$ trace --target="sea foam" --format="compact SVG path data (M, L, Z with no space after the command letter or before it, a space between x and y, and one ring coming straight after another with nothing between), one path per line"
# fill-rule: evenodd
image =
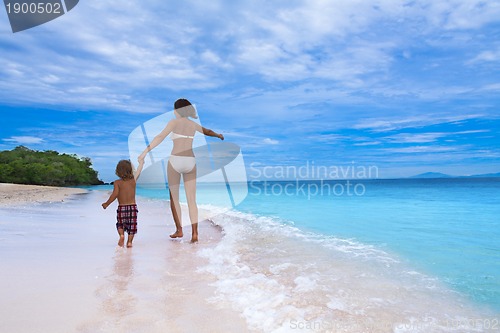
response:
M344 239L301 231L288 221L209 206L203 206L212 212L214 223L223 227L224 237L214 248L198 250L200 256L208 259L208 264L199 268L201 272L212 274L217 279L213 284L218 292L209 300L219 306L233 307L242 313L250 329L268 332L283 332L299 330L311 331L374 332L436 332L489 331L481 320L494 320L495 316L486 310L478 309L470 304L459 294L446 288L438 279L419 272L396 255L370 245L366 245L351 239Z

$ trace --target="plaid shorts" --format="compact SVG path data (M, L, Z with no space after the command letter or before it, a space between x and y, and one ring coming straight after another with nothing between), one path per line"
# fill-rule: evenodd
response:
M122 229L129 234L137 234L137 215L138 211L136 203L131 205L119 205L117 211L117 221L116 225L117 229Z

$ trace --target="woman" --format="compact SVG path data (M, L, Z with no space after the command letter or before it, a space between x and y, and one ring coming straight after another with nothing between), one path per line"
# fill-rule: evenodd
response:
M191 242L198 242L198 210L196 202L196 162L192 148L193 139L196 131L200 132L207 136L216 137L224 141L224 136L201 126L188 118L198 118L195 109L187 99L178 99L174 104L174 113L176 118L170 121L160 134L157 135L141 154L138 158L139 162L143 162L148 152L157 146L171 133L171 138L173 141L173 148L169 160L167 169L168 183L170 191L171 208L177 230L169 237L174 238L183 237L182 222L182 217L179 200L179 191L181 174L183 176L184 184L192 228L192 237Z

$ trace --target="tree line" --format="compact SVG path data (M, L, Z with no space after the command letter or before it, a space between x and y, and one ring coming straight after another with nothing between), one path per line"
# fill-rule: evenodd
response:
M11 183L37 185L60 186L95 185L104 184L98 177L98 173L92 167L91 159L87 157L80 158L74 154L66 154L51 150L43 151L32 150L24 146L19 146L12 150L0 151L0 183Z

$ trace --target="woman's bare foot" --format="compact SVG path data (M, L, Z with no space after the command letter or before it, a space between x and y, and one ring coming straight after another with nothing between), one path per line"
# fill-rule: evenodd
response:
M192 236L191 243L195 243L198 242L198 234L196 233L197 234L192 234Z
M132 242L127 242L127 248L132 248L133 247Z
M124 245L124 235L120 235L119 241L118 242L118 246L123 247Z
M182 238L183 236L183 232L181 231L177 231L169 236L171 237L169 238Z
M191 243L195 243L198 242L198 223L193 223L192 226L192 236Z

